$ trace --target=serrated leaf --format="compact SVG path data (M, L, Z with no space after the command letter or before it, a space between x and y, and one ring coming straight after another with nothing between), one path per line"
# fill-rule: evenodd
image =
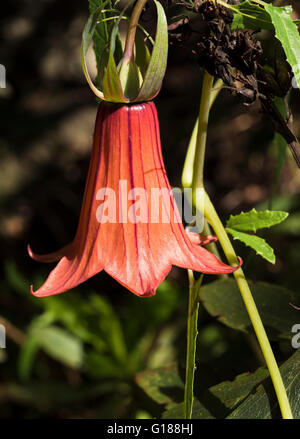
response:
M258 384L259 384L268 377L268 372L266 368L260 368L252 373L244 373L238 376L232 381L225 381L210 387L201 394L201 402L195 397L192 416L193 419L207 419L224 418L244 400L250 393L254 391ZM183 419L183 403L172 405L163 413L162 417L165 419Z
M283 47L287 60L291 67L294 73L298 87L300 88L300 68L299 64L300 56L300 37L299 32L297 26L293 21L291 17L292 11L292 6L276 7L270 4L265 4L265 9L269 14L271 18L273 25L275 29L275 34L276 38L280 41Z
M266 379L261 385L259 385L255 393L248 396L244 402L237 407L226 419L264 419L281 418L278 402L270 379ZM295 419L300 419L300 403L299 399L300 395L300 348L280 367L280 371L291 407L292 412Z
M266 10L257 4L252 3L247 0L239 5L231 5L230 8L235 11L232 26L233 29L240 28L245 28L253 30L263 29L270 30L274 29L270 16L266 11Z
M278 402L270 377L266 368L261 368L252 374L243 374L239 376L232 382L226 381L215 386L209 388L207 392L201 395L201 402L195 398L192 419L198 419L225 418L228 419L281 419L281 414L279 409ZM300 348L286 362L281 365L280 370L287 392L294 418L300 419L300 406L299 402L300 388ZM169 407L163 414L161 418L168 419L183 419L183 402Z
M292 292L283 287L263 282L255 282L249 281L250 288L268 335L271 340L280 340L285 339L290 341L292 337L291 329L295 322L299 321L299 312L290 305L292 303L297 304L299 300L297 293ZM252 325L237 286L233 279L225 279L212 282L202 287L200 291L200 299L208 313L213 316L218 318L219 321L231 328L245 332L252 332Z
M243 212L236 216L231 215L225 226L236 231L244 231L242 232L250 231L255 232L260 229L264 228L268 228L280 223L286 219L290 215L286 212L280 211L272 211L268 210L262 211L256 211L256 209L252 209L251 211L247 212Z
M151 96L154 97L159 92L166 68L167 64L168 38L168 34L167 21L163 7L157 0L154 0L157 11L157 26L155 40L147 70L140 90L136 99L137 101L146 100Z
M261 256L269 262L274 264L276 260L275 256L274 251L271 246L268 245L264 239L254 235L251 235L247 233L239 231L226 227L226 231L232 235L234 240L239 240L247 246L251 247L257 254Z
M255 3L252 3L248 0L247 0L238 5L233 5L227 6L234 12L234 16L232 24L232 29L242 28L246 28L252 30L258 30L262 29L269 30L274 30L274 26L270 14L262 6ZM297 27L300 23L300 20L293 20L293 22Z
M244 400L255 388L260 383L268 376L268 372L266 368L260 368L252 373L244 373L238 376L232 381L225 381L214 385L210 385L206 377L207 371L201 370L199 371L197 366L196 373L199 373L199 380L205 384L199 394L199 389L195 389L195 393L200 399L194 398L193 413L192 418L212 419L215 418L224 418ZM149 397L159 404L164 404L167 408L162 417L166 419L176 419L183 418L183 405L182 401L184 396L184 385L183 378L179 373L177 365L173 364L169 366L139 372L136 376L136 382L144 391Z

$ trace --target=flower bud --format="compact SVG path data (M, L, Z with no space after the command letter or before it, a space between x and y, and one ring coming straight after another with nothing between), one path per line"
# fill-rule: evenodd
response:
M86 58L86 54L100 17L103 11L100 7L91 15L84 29L83 34L81 54L83 70L90 87L97 97L103 100L116 103L132 103L150 101L157 95L160 90L165 73L167 63L168 41L168 34L167 21L163 7L158 0L154 0L157 11L157 23L155 40L150 39L153 44L151 55L150 54L145 41L137 36L135 40L135 48L136 56L123 53L123 57L117 66L115 59L115 52L117 33L117 29L122 13L114 26L110 36L109 47L105 49L100 61L99 72L101 89L95 86L92 81L88 72Z
M124 60L121 64L119 70L119 77L123 92L124 96L129 100L133 99L137 96L142 84L143 80L142 75L139 68L135 62L131 60L128 61Z

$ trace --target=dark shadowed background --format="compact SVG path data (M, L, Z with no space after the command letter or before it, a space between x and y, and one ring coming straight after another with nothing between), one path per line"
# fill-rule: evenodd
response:
M88 17L88 2L81 0L11 0L1 5L1 33L0 63L6 67L7 87L0 90L0 247L1 263L0 294L0 321L7 329L7 349L0 349L0 418L77 417L148 417L160 415L161 407L151 401L136 384L135 376L138 371L168 364L178 360L182 369L184 364L186 307L187 303L187 276L184 271L174 268L153 299L138 299L103 272L75 290L54 298L38 299L30 295L29 288L32 283L37 287L45 279L51 267L30 260L26 248L28 242L37 253L54 251L72 240L76 229L89 161L97 103L85 80L80 63L81 32ZM205 173L207 189L223 220L243 210L270 204L276 167L276 146L272 143L273 135L272 125L257 104L248 107L226 90L222 90L211 113ZM202 74L191 53L177 46L171 46L164 85L156 101L160 121L163 152L167 172L172 186L180 186L180 178L188 142L198 110ZM253 255L249 249L237 244L237 251L244 259L248 278L273 282L299 292L300 276L300 172L288 154L277 192L273 199L273 209L290 211L291 215L286 223L262 234L275 249L277 260L275 266ZM243 335L224 327L201 309L199 327L199 370L210 371L210 384L234 377L237 373L258 368L259 362L252 345ZM295 133L300 135L300 96L298 90L292 90L291 100ZM282 361L291 350L275 343L276 353ZM235 361L237 351L243 360Z

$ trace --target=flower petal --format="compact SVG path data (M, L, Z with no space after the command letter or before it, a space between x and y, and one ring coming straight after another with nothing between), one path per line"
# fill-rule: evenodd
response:
M132 105L100 104L96 121L92 154L77 232L73 242L59 251L45 255L37 255L28 247L29 255L38 261L47 262L60 260L42 287L31 293L37 296L47 296L61 293L77 286L103 269L132 292L142 297L154 295L157 287L167 275L173 265L210 274L230 273L238 269L225 264L200 245L214 241L214 237L199 237L185 231L179 213L165 170L161 150L158 120L154 102ZM153 190L156 191L157 198L153 197Z
M59 250L58 251L47 254L41 255L33 252L29 244L27 247L27 250L29 255L33 260L46 263L54 262L58 261L64 256L70 252L72 244L69 244Z

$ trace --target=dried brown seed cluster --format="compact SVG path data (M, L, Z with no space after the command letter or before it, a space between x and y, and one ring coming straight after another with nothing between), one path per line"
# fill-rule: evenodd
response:
M283 118L274 103L274 96L285 98L291 86L292 80L292 73L288 63L275 60L272 69L265 68L264 63L262 46L259 40L255 38L255 33L244 29L232 29L233 14L231 10L218 4L214 1L208 0L198 0L192 5L184 1L173 1L172 4L184 6L187 10L196 13L197 30L188 16L180 15L169 27L170 40L175 44L179 44L185 47L195 55L200 66L210 73L214 77L222 79L225 87L232 93L241 97L247 106L259 100L263 112L267 113L273 122L274 129L284 137L289 145L297 163L300 168L300 149L296 138L291 129L291 115L287 113L287 119ZM238 3L234 0L231 0L230 3Z

